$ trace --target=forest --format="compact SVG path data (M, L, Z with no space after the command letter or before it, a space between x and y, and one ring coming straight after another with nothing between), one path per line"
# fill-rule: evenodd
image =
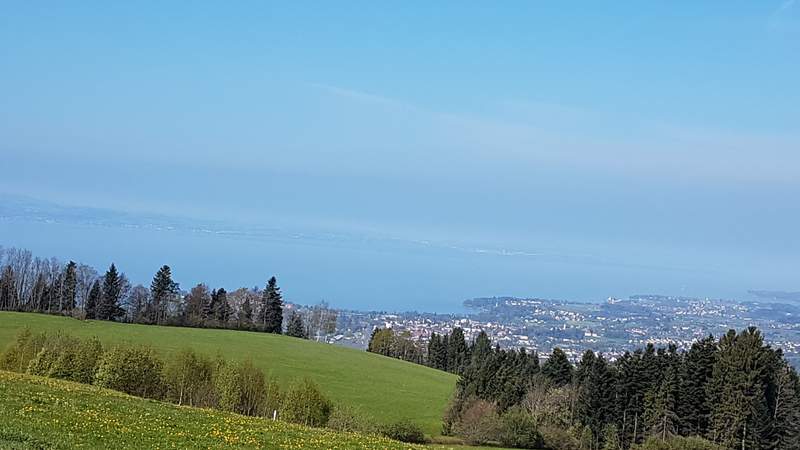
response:
M753 327L738 332L730 330L718 339L709 336L694 343L688 351L680 353L674 345L658 349L651 343L612 362L588 349L576 365L571 364L564 352L557 348L541 363L536 353L493 346L488 336L482 331L472 343L466 343L462 330L458 328L443 336L433 335L425 352L405 335L395 335L391 329L375 330L368 350L460 374L455 394L443 419L443 433L458 436L473 444L511 443L524 448L586 449L672 448L773 449L800 449L800 383L797 372L784 358L781 351L766 344L760 331ZM511 438L502 435L510 420L517 425L514 429L527 431Z

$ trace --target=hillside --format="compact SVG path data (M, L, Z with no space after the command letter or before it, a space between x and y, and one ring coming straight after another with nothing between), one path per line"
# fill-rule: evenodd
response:
M340 449L351 448L406 449L413 446L378 437L336 432L324 429L317 429L206 409L189 408L130 396L117 392L86 385L15 373L0 371L0 447L5 449L94 448L136 449L143 448L279 448Z
M71 318L24 313L0 312L0 349L4 349L24 327L28 327L34 332L62 330L76 336L97 336L104 344L121 343L149 344L165 355L189 347L198 352L210 355L222 354L228 359L250 359L268 375L285 383L306 376L316 381L327 395L336 402L354 406L379 421L386 422L407 418L420 424L428 434L437 435L441 429L441 417L457 379L454 375L406 362L356 350L281 336L262 333L227 330L198 329L141 325L96 321L80 321Z

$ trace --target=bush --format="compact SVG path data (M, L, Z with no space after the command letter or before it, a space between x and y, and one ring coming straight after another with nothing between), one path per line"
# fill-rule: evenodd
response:
M46 338L44 347L33 361L29 367L29 372L44 376L88 384L92 384L102 353L102 346L97 338L93 338L84 340L58 334Z
M136 346L126 347L118 346L105 353L100 361L95 378L95 384L101 387L117 390L136 396L159 399L163 397L162 362L150 347Z
M466 443L473 445L486 444L497 440L499 427L498 416L495 405L484 400L474 399L465 404L464 409L458 420L453 426L453 432L464 439Z
M603 443L602 450L618 450L623 449L619 438L619 432L615 424L609 424L604 427L603 432Z
M62 355L77 347L78 343L77 339L59 333L52 335L43 335L41 348L33 359L29 363L26 372L33 375L43 376L47 377L54 373L65 375L60 373L63 367L55 367L58 360L61 359L66 366L70 363L67 357L62 357Z
M453 436L455 424L460 420L461 410L463 403L457 392L449 401L444 413L442 425L442 436Z
M379 427L366 416L350 406L337 405L334 408L327 422L327 427L334 430L345 432L353 432L363 434L379 434Z
M534 418L524 410L518 407L514 407L505 412L500 419L500 430L498 435L498 439L501 444L508 447L531 449L541 448L544 444L543 436L539 433Z
M578 440L572 431L556 426L543 426L539 429L544 441L544 448L555 450L578 450L581 448Z
M285 397L281 417L286 421L299 424L316 427L326 426L333 408L331 403L321 392L315 383L308 379L304 379L290 388Z
M191 350L187 349L180 352L170 361L164 367L163 375L167 399L179 405L186 404L192 406L208 407L216 405L215 392L213 380L213 364L210 359L197 355Z
M41 335L37 344L41 346L35 357L28 362L27 372L34 375L50 377L89 384L93 381L99 359L102 353L102 347L99 341L95 338L83 340L59 333L51 335Z
M25 372L32 361L44 345L45 335L41 334L33 335L27 327L19 333L14 343L10 345L0 358L0 369L17 372Z
M215 384L219 407L224 410L250 416L263 415L267 397L265 377L262 371L254 367L251 361L247 360L237 365L225 363L218 363L219 371L215 380Z
M651 437L642 444L632 446L631 450L723 450L723 447L701 438L697 437L674 437L663 441L659 438Z
M403 420L384 426L380 433L387 437L402 442L420 444L426 443L425 435L420 426L408 420Z
M264 407L266 416L272 417L273 413L279 411L282 407L284 400L284 394L276 381L270 380L266 386L265 403Z

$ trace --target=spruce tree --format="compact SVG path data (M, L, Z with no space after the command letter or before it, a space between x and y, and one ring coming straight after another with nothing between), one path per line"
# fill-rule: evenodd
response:
M223 288L219 288L216 292L216 297L214 310L214 314L217 321L221 326L225 327L230 319L231 313L231 308L227 296L227 291Z
M456 374L461 374L468 359L468 350L464 336L463 331L460 327L455 327L450 334L447 351L447 371Z
M103 279L102 294L100 301L97 307L97 318L101 320L116 320L124 314L124 311L120 304L125 286L125 281L122 275L118 272L113 262L110 266Z
M210 324L216 321L216 313L217 309L218 297L217 291L215 288L211 293L206 299L203 305L202 312L202 319L204 324Z
M300 338L304 339L308 339L306 328L301 317L297 312L293 311L290 316L287 326L286 335L288 336Z
M686 354L681 375L681 381L679 415L681 419L681 429L685 435L703 435L707 434L710 412L711 408L707 396L707 387L712 376L717 354L717 348L716 341L712 335L702 340L694 343Z
M643 427L644 399L646 388L644 380L643 359L643 353L641 349L637 349L633 354L625 353L617 363L618 376L617 393L619 400L619 408L618 415L622 424L621 433L623 444L628 446L639 441Z
M281 334L283 318L282 297L275 277L273 276L268 281L266 289L262 292L262 301L261 310L259 314L259 324L263 331L271 333Z
M376 353L376 348L377 348L376 344L377 342L376 337L381 329L376 327L372 330L369 341L368 342L367 348L367 352Z
M438 369L436 358L436 353L438 350L438 346L440 342L439 336L436 332L432 332L430 337L428 341L427 350L427 355L426 364L430 367Z
M560 348L555 347L551 355L546 361L542 367L542 373L548 377L557 386L564 386L568 384L572 381L573 371L574 370L565 353Z
M775 374L774 411L774 428L773 449L793 449L800 448L800 380L796 371L785 360L781 360L779 367Z
M156 273L151 284L151 299L152 305L150 309L151 321L158 324L166 322L169 303L179 293L179 285L172 280L170 266L164 265Z
M678 432L678 405L679 387L678 368L673 366L668 368L667 372L658 388L647 393L645 399L645 427L650 430L650 434L659 438L662 442Z
M574 381L577 387L576 418L579 423L590 426L595 434L599 432L598 422L595 409L599 400L598 392L599 388L596 384L598 381L595 375L597 357L592 350L586 350L583 355L574 372Z
M86 319L97 319L97 309L100 302L102 296L100 284L99 280L95 280L89 293L84 307Z
M470 352L472 365L480 365L480 363L491 356L492 351L491 342L486 332L482 330L475 339ZM449 338L445 335L445 339ZM447 345L448 342L444 341Z
M442 336L433 332L428 347L428 366L445 371L447 370L447 345L446 340L447 336Z
M591 350L587 350L584 354L574 376L578 394L576 409L576 417L579 422L590 427L593 432L594 436L601 436L605 425L615 422L615 381L613 372L602 355L596 356Z
M77 282L76 265L75 261L70 261L65 267L61 292L60 308L62 312L71 312L75 307Z
M728 448L760 448L769 442L768 430L764 430L769 412L766 394L771 359L770 350L763 346L763 338L757 329L752 327L738 334L732 329L719 341L719 355L714 366L712 378L708 386L709 401L712 406L711 411L709 433L710 438Z
M439 353L437 357L440 366L440 370L447 371L448 369L447 357L448 357L449 342L450 334L446 333L440 337ZM488 336L487 339L487 347L489 352L491 350L490 345L488 342Z

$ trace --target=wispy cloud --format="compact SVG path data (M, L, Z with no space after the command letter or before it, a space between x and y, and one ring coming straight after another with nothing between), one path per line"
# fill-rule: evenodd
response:
M360 101L396 107L408 107L411 106L395 99L352 89L321 83L309 83L308 85L312 87L337 96L348 98Z
M622 116L578 107L547 104L515 105L512 114L480 115L457 112L443 112L386 96L323 84L313 86L354 107L360 117L369 118L375 130L373 134L364 138L370 148L379 148L387 142L403 154L396 157L399 168L417 152L427 165L419 169L443 173L452 171L454 158L461 162L468 161L477 167L487 166L512 170L550 166L617 175L640 177L656 177L717 182L797 183L798 157L795 150L800 147L800 136L753 133L741 130L712 129L702 124L676 124L639 117ZM383 156L392 159L391 151Z
M779 13L790 9L795 6L796 0L785 0L779 7L777 11Z
M770 16L767 25L768 31L776 33L789 33L800 32L800 17L796 16L797 10L797 0L785 0L780 3Z

